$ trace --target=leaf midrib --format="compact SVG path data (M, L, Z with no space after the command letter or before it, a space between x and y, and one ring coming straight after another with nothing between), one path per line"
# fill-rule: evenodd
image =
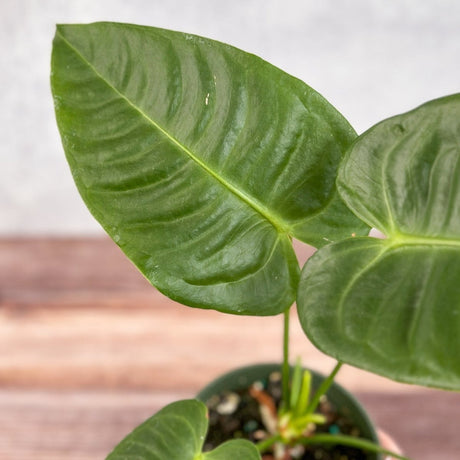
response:
M426 236L422 236L402 234L396 234L390 237L386 240L391 247L412 246L444 246L451 247L451 246L460 248L460 239L443 238L439 238Z
M216 172L198 158L195 154L150 117L139 107L121 92L97 70L95 66L84 57L77 48L70 43L58 29L56 33L71 50L110 88L121 98L167 138L182 151L193 161L201 167L228 190L253 209L271 224L276 229L279 234L290 234L292 229L276 216L269 212L270 211L253 197L245 193Z

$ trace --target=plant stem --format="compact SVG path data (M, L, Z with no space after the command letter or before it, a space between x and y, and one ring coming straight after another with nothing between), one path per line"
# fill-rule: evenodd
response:
M409 460L408 458L390 451L389 451L370 441L363 439L345 435L318 434L301 439L297 442L303 445L312 444L336 444L345 445L358 448L365 451L380 453L402 460Z
M283 353L282 376L282 406L285 410L289 410L289 400L290 402L289 393L290 368L289 365L289 329L290 311L289 307L284 313L284 320L283 343Z
M339 361L329 376L323 381L311 400L307 408L306 413L313 413L318 405L321 397L326 393L332 384L336 375L340 369L342 367L343 363Z
M256 445L257 448L260 453L264 452L277 442L281 441L281 437L279 434L268 438L264 440L257 444Z

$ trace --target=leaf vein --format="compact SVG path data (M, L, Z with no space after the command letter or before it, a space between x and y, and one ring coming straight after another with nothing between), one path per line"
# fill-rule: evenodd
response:
M57 33L70 49L76 53L89 68L121 98L144 118L156 129L160 132L183 152L192 160L226 188L258 213L275 227L279 233L289 233L289 228L280 218L269 213L265 206L264 206L252 197L242 191L213 170L201 160L190 150L161 126L151 118L139 107L129 99L122 93L90 63L59 31Z

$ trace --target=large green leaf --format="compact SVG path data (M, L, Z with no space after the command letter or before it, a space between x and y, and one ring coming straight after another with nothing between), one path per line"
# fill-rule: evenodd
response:
M346 202L364 221L385 233L387 238L383 240L365 237L343 241L321 249L305 266L300 284L298 300L299 314L305 332L320 349L340 360L400 381L450 389L460 389L460 95L454 95L430 102L410 112L384 121L360 136L348 153L339 174L338 187Z
M230 441L209 452L203 454L202 450L208 426L207 411L204 404L196 400L186 400L173 403L165 407L152 417L144 422L118 444L106 460L231 460L235 459L254 460L261 460L256 446L249 441L243 440Z
M98 23L89 25L58 25L53 47L51 80L58 124L66 154L77 186L89 209L113 239L156 287L170 297L188 305L242 314L270 315L281 312L294 301L299 272L290 237L318 246L367 229L339 199L335 186L337 167L343 153L356 135L341 115L310 87L258 58L224 44L192 35L126 24Z

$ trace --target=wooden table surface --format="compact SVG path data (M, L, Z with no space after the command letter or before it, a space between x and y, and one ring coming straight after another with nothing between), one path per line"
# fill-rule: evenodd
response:
M2 238L0 242L0 460L101 460L120 439L136 425L172 400L191 397L211 379L232 368L250 363L281 361L282 321L280 317L259 318L224 315L216 312L184 307L169 300L149 285L112 242L104 238L48 238L24 239ZM344 367L337 380L357 395L376 423L394 437L408 456L415 460L460 460L460 394L426 389L396 383L350 367ZM304 364L324 372L331 370L335 363L315 349L302 334L293 309L291 352L293 357L300 356ZM309 250L301 247L300 258L308 257Z

